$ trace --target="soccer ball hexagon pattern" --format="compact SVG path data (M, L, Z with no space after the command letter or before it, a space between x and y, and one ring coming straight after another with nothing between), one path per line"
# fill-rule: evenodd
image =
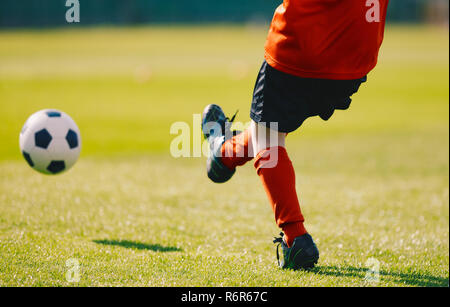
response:
M30 116L22 128L19 141L22 154L28 165L37 171L46 174L59 174L71 168L75 163L79 156L81 148L81 138L79 130L76 124L69 115L61 111L46 109L37 112Z

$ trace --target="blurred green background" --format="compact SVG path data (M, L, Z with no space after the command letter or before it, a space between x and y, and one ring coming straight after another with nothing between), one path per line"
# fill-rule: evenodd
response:
M273 10L283 1L263 0L217 0L213 1L203 0L193 0L189 1L177 0L97 0L93 1L85 0L79 0L82 19L81 25L135 25L153 23L209 23L213 22L238 23L252 22L257 23L267 23L273 15ZM1 0L0 5L0 27L41 27L67 26L65 18L66 7L65 6L66 0ZM388 20L392 22L445 22L448 18L448 0L406 0L398 1L392 0L389 5Z
M2 125L0 129L1 140L0 157L4 159L21 159L17 146L18 134L27 117L37 110L50 107L65 110L77 121L83 134L83 155L152 152L168 153L170 141L174 137L169 135L170 126L177 121L192 123L192 113L200 113L207 103L220 103L229 114L240 110L238 121L247 122L255 77L263 58L263 47L267 29L242 25L230 26L205 26L161 26L130 28L104 28L64 29L40 31L17 30L0 32L0 100ZM318 137L375 133L382 134L426 132L435 129L444 133L448 124L448 32L445 28L433 26L410 26L388 25L386 35L386 41L382 48L378 67L369 76L369 81L354 97L351 112L339 112L326 124L318 119L309 119L302 128L290 137Z

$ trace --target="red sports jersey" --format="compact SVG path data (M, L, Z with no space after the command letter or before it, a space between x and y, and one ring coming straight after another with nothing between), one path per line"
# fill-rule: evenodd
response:
M283 4L277 8L270 29L265 48L265 58L269 65L276 69L287 73L306 78L339 79L343 80L362 78L374 68L377 62L379 50L383 40L388 0L284 0Z

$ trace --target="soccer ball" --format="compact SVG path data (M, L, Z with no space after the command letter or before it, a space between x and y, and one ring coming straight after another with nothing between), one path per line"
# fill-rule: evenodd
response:
M25 123L21 131L19 141L22 154L28 164L35 170L45 174L59 174L71 168L75 163L79 156L81 148L81 141L79 129L74 121L65 113L58 110L46 109L37 112L31 115Z

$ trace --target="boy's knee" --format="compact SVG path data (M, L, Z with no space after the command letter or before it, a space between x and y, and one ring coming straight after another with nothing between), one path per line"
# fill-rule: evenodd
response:
M260 153L263 150L273 147L285 147L285 139L286 133L279 132L276 130L268 128L265 124L261 123L252 122L251 127L253 150L256 155Z

